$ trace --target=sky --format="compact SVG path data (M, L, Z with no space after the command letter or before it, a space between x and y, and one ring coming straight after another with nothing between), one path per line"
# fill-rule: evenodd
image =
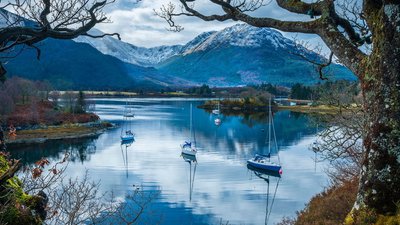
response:
M210 31L218 31L238 23L234 21L216 22L205 22L198 18L184 16L176 18L176 22L184 27L184 31L178 32L167 31L168 25L162 18L155 15L154 10L158 10L163 4L167 4L169 0L143 0L138 3L134 0L116 0L116 2L108 6L105 10L107 16L112 22L100 24L96 27L104 32L116 32L120 33L122 40L137 46L146 47L151 47L163 45L167 45L184 44L203 32ZM288 20L307 20L311 19L307 16L290 13L277 6L275 0L270 0L269 4L252 13L252 15L262 17L269 17ZM318 36L314 35L287 33L282 33L287 37L291 39L295 38L307 41L313 46L320 45L324 45L322 41ZM209 0L195 0L195 8L206 14L217 13L221 13L220 9L212 6ZM170 0L178 5L177 9L180 10L178 0ZM326 46L324 46L324 52L328 52Z

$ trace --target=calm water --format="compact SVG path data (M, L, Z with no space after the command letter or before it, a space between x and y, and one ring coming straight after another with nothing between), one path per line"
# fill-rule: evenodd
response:
M285 216L294 216L296 211L302 209L312 196L321 191L327 182L322 166L314 163L314 153L307 149L314 139L316 129L310 126L310 122L307 116L286 111L279 112L274 115L277 140L280 147L279 158L283 168L282 178L269 177L269 183L259 177L246 167L246 161L256 153L267 153L266 132L268 128L267 119L256 116L252 117L230 116L222 117L222 124L218 127L214 125L215 116L193 106L193 120L199 151L197 155L197 165L187 163L180 155L180 145L189 135L189 118L190 104L199 105L202 101L170 99L132 99L131 106L136 114L131 123L132 129L136 135L135 142L128 146L121 146L120 139L121 128L112 129L96 137L76 140L50 142L39 146L33 146L15 150L11 153L17 158L22 158L25 162L32 163L44 156L52 160L60 159L64 151L69 151L72 157L67 172L71 177L82 176L87 168L93 180L101 180L101 190L106 191L113 190L118 197L123 199L126 194L133 189L133 185L142 185L149 192L155 191L159 192L142 218L142 223L181 224L217 224L229 222L231 224L275 224ZM122 115L125 105L125 99L96 99L96 111L102 119L119 124L123 127ZM271 160L278 160L278 155L275 151Z

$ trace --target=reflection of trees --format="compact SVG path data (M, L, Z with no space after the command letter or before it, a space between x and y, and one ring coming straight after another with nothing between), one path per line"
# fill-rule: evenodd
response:
M64 140L56 140L48 141L44 143L26 146L16 148L12 148L11 154L13 158L21 159L24 164L30 164L34 163L44 157L52 160L52 161L61 159L66 151L70 154L69 160L73 162L82 162L90 160L90 156L96 152L96 147L95 142L98 137L91 137L89 138L70 139Z

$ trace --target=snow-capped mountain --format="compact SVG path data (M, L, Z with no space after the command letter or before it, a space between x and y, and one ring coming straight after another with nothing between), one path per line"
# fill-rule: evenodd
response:
M81 36L75 39L75 41L87 43L91 45L97 49L104 54L110 55L115 57L125 62L126 62L142 66L150 67L155 66L160 63L172 57L180 54L185 51L189 51L191 49L196 47L212 34L212 32L207 32L200 35L185 45L181 45L161 46L151 48L139 47L119 40L114 37L108 36L103 37L105 38L93 38L85 36ZM92 35L102 35L103 33L96 29L92 29L91 32Z
M196 51L204 51L223 46L251 47L260 47L263 45L273 46L276 50L280 50L285 49L289 47L294 49L295 45L294 42L286 38L279 32L269 28L259 28L255 27L245 24L239 24L226 28L218 32L213 33L204 41L194 48L189 50L184 53L189 54Z
M19 56L9 60L6 66L10 76L16 75L37 80L45 79L51 81L57 88L94 89L126 89L151 88L155 89L167 86L187 86L200 85L205 83L214 86L230 86L254 84L265 82L290 86L295 83L301 83L310 84L318 82L318 74L310 63L292 53L301 53L308 58L323 59L318 54L296 46L294 42L284 37L277 31L267 28L257 28L247 25L239 24L220 31L213 31L202 33L184 45L161 46L150 48L138 47L109 36L102 38L91 38L82 36L72 41L65 41L50 39L45 40L39 44L42 51L40 62L36 59L34 50L25 50ZM0 10L0 27L9 26L18 19L25 26L34 26L34 22L26 20L6 11ZM335 74L334 79L354 79L354 75L347 69L340 65L332 64L329 69ZM92 35L103 35L101 31L92 29Z
M272 47L277 51L297 49L294 42L286 38L278 31L268 28L258 28L245 24L238 24L217 32L215 31L205 32L199 35L185 45L181 45L161 46L150 48L139 47L119 40L114 37L108 36L101 38L92 38L85 36L79 37L74 41L88 43L104 54L110 55L118 58L122 61L142 66L156 66L174 56L187 55L195 52L212 50L212 49L225 46L232 46L250 48L254 48L264 46L268 46ZM97 35L102 35L103 33L97 29L93 29L90 34ZM306 51L303 48L298 50Z

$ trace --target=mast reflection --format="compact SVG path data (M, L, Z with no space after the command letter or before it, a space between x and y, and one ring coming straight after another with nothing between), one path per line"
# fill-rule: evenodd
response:
M281 178L281 174L278 172L268 170L264 170L254 167L250 165L247 165L247 168L252 171L259 178L263 180L267 183L267 193L266 206L265 225L267 225L271 214L277 191ZM273 178L274 176L277 180L274 192L272 198L271 203L270 200L270 188L271 178Z
M121 142L121 151L122 157L126 172L126 176L128 179L128 156L127 152L129 147L133 144L134 140L135 139L130 139L132 140L122 141Z
M189 199L191 202L192 198L192 195L194 187L194 182L197 165L197 160L195 155L181 154L181 155L185 162L187 162L189 165L190 172L189 175ZM193 174L192 171L192 166L193 168Z

